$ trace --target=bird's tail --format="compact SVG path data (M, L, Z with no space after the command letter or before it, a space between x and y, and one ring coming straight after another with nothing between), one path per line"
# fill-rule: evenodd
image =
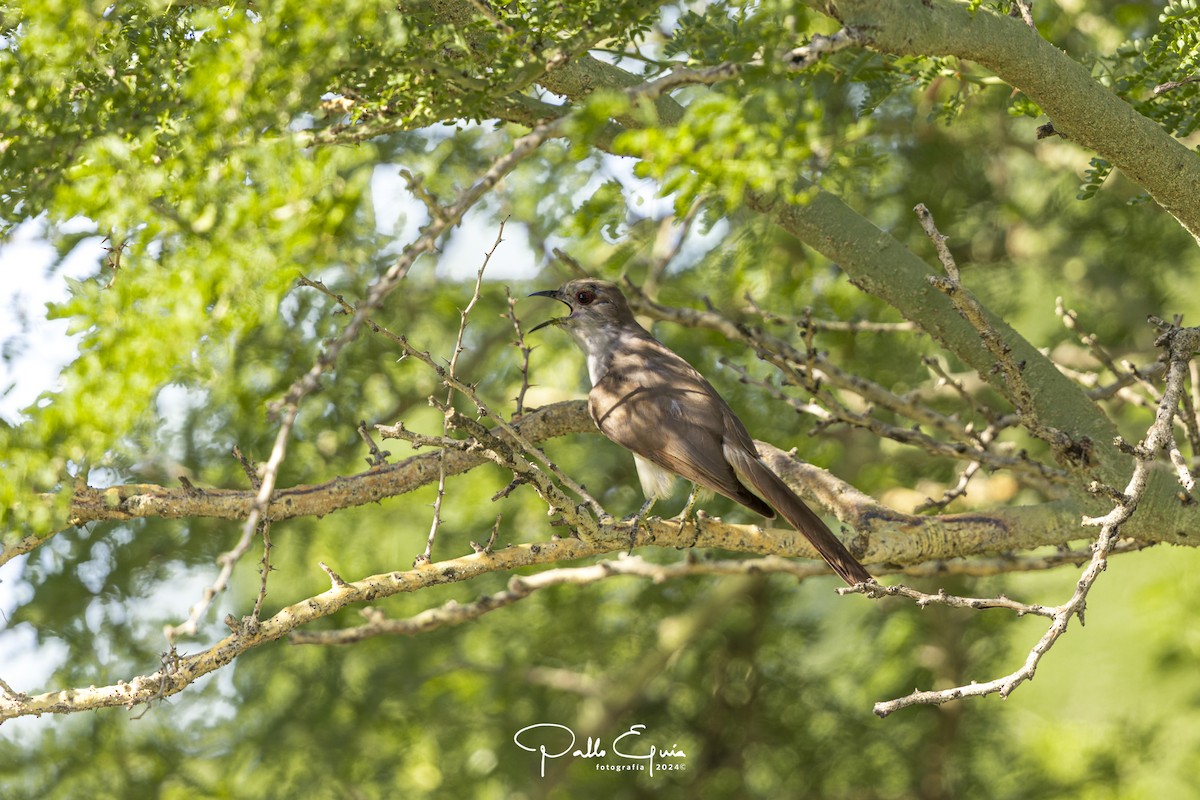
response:
M772 471L753 455L738 448L726 448L725 455L741 479L748 483L773 508L807 539L834 571L849 585L870 581L872 577L818 516Z

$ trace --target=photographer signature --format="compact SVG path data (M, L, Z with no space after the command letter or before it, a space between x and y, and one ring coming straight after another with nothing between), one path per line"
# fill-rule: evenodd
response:
M547 759L561 758L569 753L572 757L592 759L606 757L607 751L601 747L601 739L588 737L586 748L573 750L577 737L572 729L564 725L553 723L538 723L521 728L514 736L514 742L524 751L540 753L540 775L544 778ZM641 753L625 752L638 748L635 740L621 742L631 737L640 737L647 726L642 724L636 724L612 740L611 748L613 755L632 763L611 767L597 765L597 769L615 769L640 770L648 768L651 776L656 768L661 771L686 769L686 765L676 762L663 763L660 759L685 759L687 754L674 743L670 749L660 749L651 743L648 752Z

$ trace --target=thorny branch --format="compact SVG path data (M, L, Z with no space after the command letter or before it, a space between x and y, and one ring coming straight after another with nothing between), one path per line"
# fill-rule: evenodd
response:
M265 598L270 565L271 542L270 537L270 519L263 519L255 529L243 528L242 535L232 549L220 555L217 559L220 569L217 576L210 585L205 588L199 601L190 608L188 618L178 626L168 625L164 627L164 633L172 647L179 636L195 636L200 621L207 612L216 596L226 589L236 564L249 549L256 531L262 538L264 545L263 555L260 564L261 573L259 593L254 606L253 618L257 619ZM259 490L261 480L257 471L239 448L234 447L233 456L240 462L254 489Z
M704 206L704 198L698 198L692 202L683 218L671 215L666 216L660 221L653 247L652 256L642 288L647 294L654 294L655 288L672 262L677 258L687 241L697 217Z
M1131 478L1122 492L1111 488L1108 493L1118 499L1113 509L1102 517L1084 518L1083 525L1100 527L1100 532L1092 548L1091 559L1082 574L1071 597L1061 605L1046 610L1053 623L1031 650L1022 666L1008 675L990 681L934 691L916 691L904 697L876 704L873 711L882 718L902 708L922 704L938 705L955 699L999 693L1005 699L1022 683L1032 679L1041 660L1067 630L1070 620L1076 616L1083 625L1086 597L1102 572L1106 570L1109 557L1118 543L1121 528L1134 514L1146 488L1151 469L1159 454L1173 445L1173 425L1181 404L1193 354L1200 350L1200 328L1182 328L1151 318L1163 332L1155 343L1164 349L1167 362L1166 387L1157 409L1155 419L1142 442L1132 450L1135 461ZM1179 476L1186 492L1190 491L1191 477L1184 471Z
M448 421L460 428L466 428L470 435L467 440L418 438L422 443L445 447L458 447L481 454L501 466L512 470L526 481L577 531L593 527L579 512L575 502L571 501L550 478L534 464L539 464L591 508L597 518L606 516L602 506L581 486L555 466L536 445L521 433L518 425L510 422L481 399L473 387L447 371L427 352L414 347L405 336L398 335L368 319L368 323L372 330L387 337L401 348L406 356L411 356L433 370L445 386L466 396L482 415L492 420L509 440L532 461L520 460L496 435L475 421L467 419L447 406L441 407ZM384 438L404 438L413 441L415 437L400 424L395 426L377 426ZM351 308L344 298L332 292L322 283L306 279L304 283L325 293L346 308Z
M923 228L934 243L939 258L946 272L946 277L929 276L929 283L945 294L959 314L975 329L985 347L995 360L992 369L1003 376L1006 395L1015 407L1022 424L1030 433L1046 442L1068 463L1087 463L1087 442L1075 442L1063 431L1046 424L1038 416L1031 389L1024 375L1025 364L1014 359L1012 349L987 318L987 311L962 287L959 270L946 243L947 237L938 232L931 214L923 204L918 204L914 210Z
M456 377L459 356L464 350L463 342L470 314L479 300L484 273L492 257L502 241L505 221L501 221L496 238L491 248L484 254L484 258L476 275L472 296L460 313L460 325L451 357L448 364L447 371L450 376ZM439 450L437 491L434 504L431 524L424 552L416 557L414 565L428 563L431 559L433 546L442 520L441 512L445 494L446 471L445 467L444 450ZM449 439L452 415L447 412L443 416L443 437ZM448 410L453 402L455 389L448 387L444 405Z
M772 554L754 560L698 558L692 553L673 563L659 564L621 552L615 559L584 567L564 567L510 579L507 589L467 603L452 600L404 619L389 619L379 608L363 608L364 624L356 627L317 632L299 631L288 637L295 644L343 645L382 635L414 635L443 627L462 624L531 596L536 590L564 584L582 585L620 577L638 577L658 583L697 576L763 575L777 574L802 579L824 574L826 569L818 563L805 563ZM934 604L973 609L1008 609L1019 615L1050 616L1052 609L1018 602L1002 596L994 598L960 598L941 593L925 594L904 586L861 585L841 592L902 596L916 601L919 607ZM1047 555L972 560L963 564L969 574L978 577L1013 572L1026 572L1082 563L1090 558L1090 551L1072 550ZM898 570L882 570L879 574L902 574L912 577L935 577L944 573L948 565L934 562ZM1142 549L1146 545L1136 542L1120 542L1114 550L1124 552Z
M914 333L920 330L914 323L908 321L894 322L882 322L858 319L845 320L841 319L820 319L813 316L812 309L808 307L804 308L800 316L791 316L778 313L762 307L754 297L747 292L744 298L750 310L769 324L780 324L806 331L821 332L860 333L894 333L909 332Z
M904 585L891 585L887 586L865 583L852 587L841 587L837 590L839 594L863 594L876 598L892 596L904 597L914 601L918 607L924 608L930 605L943 605L954 608L979 610L1000 608L1014 611L1018 616L1033 615L1045 617L1053 617L1055 609L1035 604L1027 604L1013 600L1002 595L994 598L972 598L950 595L943 590L933 594L925 593Z
M1069 476L1065 470L1039 462L998 437L1000 432L1020 422L1015 415L997 413L977 403L959 379L951 378L937 366L931 367L938 377L930 388L899 395L881 385L844 370L811 345L802 353L786 340L770 335L760 327L733 322L717 312L663 306L650 300L635 287L630 287L631 299L638 311L683 325L713 330L753 350L760 359L777 368L786 386L802 388L811 394L814 401L802 400L774 383L753 377L745 367L731 362L721 362L747 383L753 383L799 412L815 417L819 428L842 424L864 429L876 435L919 448L934 456L979 463L984 468L1010 470L1017 479L1043 487L1067 484ZM937 412L928 402L946 387L967 398L974 414L989 423L981 429L972 423ZM888 424L873 412L882 408L915 425ZM808 332L838 328L834 325L816 321L806 324L803 319L794 323ZM881 328L863 326L864 331L894 333L912 330L906 324ZM864 411L854 411L833 390L857 397ZM938 433L941 437L925 432L924 427Z
M515 403L514 417L520 417L525 411L525 397L530 387L529 374L530 357L533 349L525 342L524 331L515 311L516 300L512 295L510 290L506 287L507 312L505 316L513 326L516 338L513 344L519 351L521 359L520 365L521 385L517 395L514 399Z
M830 36L817 34L806 44L793 49L786 57L786 62L792 70L804 70L816 63L821 59L840 50L857 45L857 41L850 31L845 28Z

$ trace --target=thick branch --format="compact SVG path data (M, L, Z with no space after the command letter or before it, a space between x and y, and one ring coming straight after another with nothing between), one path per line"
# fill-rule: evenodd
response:
M1061 545L1079 536L1078 521L1084 508L1071 500L1033 506L1001 508L979 513L930 516L902 514L884 506L824 470L798 460L768 442L756 444L769 466L804 495L830 510L859 536L852 547L870 561L907 564L972 555L1006 553L1047 545ZM124 520L143 517L245 519L254 500L252 490L202 490L138 484L97 489L86 486L77 490L72 507L73 521ZM325 483L278 490L265 518L275 521L304 516L319 516L404 494L437 480L439 453L427 453L352 476L339 477ZM539 442L562 435L596 431L583 401L567 401L535 410L513 424L529 442ZM708 546L741 549L745 532L755 526L729 525L711 520L704 524L705 538L660 542L658 527L649 528L644 543L672 546ZM445 453L446 474L460 474L491 460L482 453L449 449ZM1195 545L1191 538L1151 525L1138 525L1134 519L1125 532L1152 540ZM812 555L801 540L790 542L791 531L775 531L790 538L778 552ZM18 553L5 550L6 558Z
M521 568L553 564L624 551L630 544L630 523L613 523L604 535L590 537L590 542L572 538L517 545L419 566L410 570L376 575L348 582L323 565L331 580L331 589L284 608L268 619L227 620L235 632L198 654L167 657L160 671L107 685L34 694L12 691L0 683L0 722L11 718L49 713L67 713L119 706L132 707L176 694L196 680L228 664L248 650L281 639L301 627L331 615L354 604L374 602L397 594L413 592L430 586L467 581L486 574L512 572ZM672 548L716 548L766 555L768 559L745 567L722 561L708 567L661 567L664 578L687 574L722 574L780 572L801 578L827 572L825 564L799 564L770 557L816 556L802 536L791 530L768 530L749 525L727 525L701 516L681 527L676 520L649 519L638 524L636 546L654 545ZM1082 554L1069 552L1033 559L993 559L989 561L923 564L911 572L920 575L948 574L961 566L968 574L984 575L1007 571L1015 566L1025 569L1045 568L1079 560ZM455 613L433 611L430 616L412 623L419 629L454 623L458 618ZM894 567L875 570L880 574L895 572ZM1021 509L1007 509L1006 514L1022 514ZM396 632L409 632L403 623ZM300 641L313 641L308 634Z
M665 565L622 553L617 558L582 567L560 567L525 576L513 576L505 589L465 603L451 600L406 618L389 618L378 608L363 609L364 624L340 629L294 632L289 639L294 644L347 645L378 636L416 635L440 628L464 624L524 599L541 589L563 585L586 585L618 577L637 577L658 583L688 577L780 574L803 579L826 573L826 568L820 563L804 563L776 556L748 559L700 560L689 557ZM861 593L876 596L902 596L912 599L921 607L936 604L969 609L1007 609L1019 615L1052 616L1054 609L1022 603L1002 596L991 598L959 598L941 592L934 594L923 593L904 586L886 586L870 583L837 590L839 594ZM1012 559L987 565L995 571L1027 570L1060 565L1065 562L1060 556L1047 560ZM1088 553L1077 552L1067 554L1076 561L1087 561ZM924 574L919 568L905 574Z
M187 517L211 517L225 519L244 519L248 516L255 493L249 490L174 488L145 484L129 484L106 488L80 487L76 489L70 510L70 523L76 525L105 520L125 520L144 517L182 518ZM280 489L274 494L265 516L272 521L307 516L318 516L404 494L437 480L441 452L429 452L350 476L340 476L324 483ZM579 401L554 404L538 409L516 420L512 425L529 440L536 442L571 433L594 432L595 428ZM443 453L446 475L461 474L490 460L480 452L448 449ZM504 440L504 432L496 429L493 434ZM11 557L6 550L1 563Z
M1037 103L1050 118L1057 132L1102 156L1139 184L1200 242L1200 158L1094 78L1090 71L1017 19L995 13L986 7L970 8L965 3L937 0L915 3L908 0L809 0L810 4L838 19L871 48L895 55L951 55L981 63Z

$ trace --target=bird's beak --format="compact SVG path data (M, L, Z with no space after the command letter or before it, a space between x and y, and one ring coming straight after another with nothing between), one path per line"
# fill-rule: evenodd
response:
M563 298L560 290L547 290L530 293L529 297L539 296L544 297L549 297L558 300L571 308L570 304ZM537 325L528 331L529 334L548 326L561 326L569 318L569 314L568 317L559 317L553 318Z

